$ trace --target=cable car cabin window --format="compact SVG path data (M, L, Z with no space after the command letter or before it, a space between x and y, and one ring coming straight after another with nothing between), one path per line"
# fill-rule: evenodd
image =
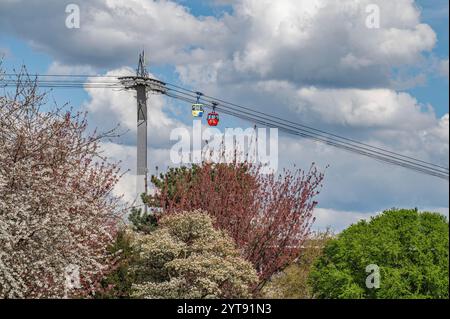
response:
M209 126L217 126L219 122L219 117L218 113L214 112L208 114L207 121Z
M204 112L203 108L203 104L193 104L192 107L192 116L197 117L202 117Z

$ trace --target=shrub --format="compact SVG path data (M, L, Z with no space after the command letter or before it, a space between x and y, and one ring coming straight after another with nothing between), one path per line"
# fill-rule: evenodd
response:
M135 274L136 281L133 285L133 291L132 296L136 298L241 298L250 297L249 288L257 282L257 275L251 264L240 257L230 237L222 232L213 228L213 221L208 214L197 211L163 217L160 221L158 228L149 234L137 236L134 244L140 256L139 261L133 270Z

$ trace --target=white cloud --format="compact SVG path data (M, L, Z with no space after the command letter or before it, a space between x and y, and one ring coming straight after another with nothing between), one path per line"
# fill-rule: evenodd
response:
M137 48L147 48L152 63L168 63L176 65L187 82L197 81L204 82L210 78L199 78L198 74L215 75L219 82L239 81L247 79L268 80L286 80L303 85L370 87L388 83L390 68L415 63L423 52L431 50L436 42L436 35L430 27L420 22L420 13L412 0L341 0L311 0L307 1L287 0L248 0L232 1L233 13L217 17L194 17L186 7L171 1L119 0L102 0L80 1L82 25L80 29L68 29L64 27L65 15L65 4L48 0L44 1L31 0L0 3L0 28L14 33L30 41L32 45L53 55L60 63L99 66L115 66L134 63ZM381 29L368 29L365 24L366 16L365 7L372 3L379 5L381 13Z
M110 129L119 124L120 126L119 130L128 132L119 139L122 143L134 145L137 128L137 108L136 104L135 91L130 90L103 88L92 88L86 87L85 89L89 96L89 99L83 106L89 113L92 125L104 129ZM167 146L169 141L170 131L176 127L184 127L183 123L171 117L163 111L168 109L167 100L160 95L149 94L147 102L148 110L148 136L149 142L152 147L158 147ZM90 78L87 83L103 82L101 81L109 82L113 81L108 76L133 74L134 70L124 67L109 72L103 77Z
M18 0L14 2L0 2L0 29L14 33L27 40L34 47L51 54L58 60L64 64L75 64L99 66L118 66L134 62L137 51L143 47L152 52L151 61L159 63L179 61L190 55L184 51L190 46L199 45L205 35L220 34L220 22L212 18L207 18L200 20L190 14L187 8L172 1L120 0L81 0L76 2L80 7L81 29L69 29L65 27L65 2L49 0ZM213 37L208 41L214 41Z
M322 121L346 126L370 128L390 128L411 130L411 126L414 126L414 130L421 129L428 127L435 122L435 115L431 112L422 112L421 108L416 99L406 93L400 93L387 89L372 89L368 90L354 89L320 89L313 87L306 87L296 91L295 95L298 101L297 107L298 113L317 113L314 115L320 117ZM409 121L404 121L406 115Z
M333 209L321 208L316 208L314 212L316 219L313 228L315 230L319 230L323 231L329 228L334 231L339 232L343 230L353 224L355 224L362 220L369 221L371 217L374 217L382 212L361 213L352 211L342 211ZM419 211L436 212L442 214L448 218L449 214L449 208L433 207L429 207L427 208L419 208L418 207Z
M200 46L189 52L178 69L182 80L189 84L196 83L210 94L246 104L291 120L318 127L411 156L446 165L448 161L448 116L438 119L429 106L420 105L412 95L387 88L357 88L356 80L379 79L379 69L391 80L385 67L414 62L423 50L428 50L434 45L435 35L427 26L420 24L418 11L410 1L382 3L383 30L375 31L353 26L342 27L343 20L361 23L360 6L338 8L329 2L320 2L324 7L320 10L313 4L319 1L308 2L304 7L291 5L295 2L242 1L235 3L235 13L213 23L224 23L225 27L219 38L224 42L212 41L209 46ZM320 199L320 204L340 210L357 209L365 212L397 205L448 205L447 188L440 181L399 168L389 166L324 146L295 139L285 139L280 147L280 167L296 164L307 166L313 161L331 166L327 171L325 187ZM121 120L125 127L134 130L135 124L134 108L126 109L122 105L134 105L134 98L123 92L105 93L94 93L96 98L91 101L91 109L95 114L99 102L98 116L105 122L105 114ZM150 130L157 135L152 139L163 144L169 141L163 127L154 126ZM321 84L301 86L302 80L294 76L320 76L312 82ZM164 127L172 127L164 116L158 116L161 104L155 99L157 123L165 123ZM304 15L310 17L297 26L295 19ZM331 28L338 34L333 39L326 33ZM316 50L307 52L303 45ZM334 75L338 77L337 82L330 81ZM349 78L345 78L347 73L354 74ZM343 69L332 70L336 65ZM311 69L312 64L319 69Z
M56 61L52 62L47 71L48 74L53 75L62 75L79 74L83 75L84 74L91 74L95 73L93 68L91 66L87 65L66 65Z
M448 114L438 119L429 105L422 105L409 93L397 92L393 88L413 86L425 82L422 74L399 80L392 77L392 68L417 67L423 60L423 53L430 51L436 43L436 33L422 22L420 12L413 0L304 0L215 0L219 4L232 4L233 12L219 17L195 17L183 6L172 1L124 0L103 0L79 1L81 9L81 29L71 30L65 28L64 2L45 0L12 1L0 3L0 29L28 40L32 46L53 56L55 61L50 69L51 73L88 72L98 67L117 68L123 65L134 65L138 49L146 48L150 64L168 64L175 67L185 85L194 86L212 95L302 123L447 166L449 149ZM391 206L411 206L448 207L448 183L399 168L388 166L322 145L282 136L280 147L280 167L296 164L307 167L313 160L323 166L331 164L327 172L324 191L320 197L321 207L331 207L343 214L321 211L323 223L337 215L348 221ZM115 158L125 158L125 168L134 167L134 143L136 123L136 103L132 92L92 89L87 89L89 100L85 105L95 126L110 128L119 123L131 132L107 147ZM150 168L157 163L162 170L167 166L170 129L184 125L168 113L168 100L153 94L150 98ZM365 25L365 6L370 3L379 4L381 14L381 29L368 29ZM132 176L127 176L118 191L130 194ZM439 71L448 78L448 59L439 63ZM134 70L121 68L107 74L122 74Z
M120 161L122 171L126 172L114 190L115 195L124 195L124 200L132 204L137 199L136 188L136 143L137 117L135 92L121 89L93 88L86 87L85 89L89 96L88 101L84 103L83 108L88 111L90 127L94 127L101 131L107 131L119 125L119 132L127 131L124 135L102 143L103 155L114 161ZM169 158L170 150L172 143L169 138L172 129L186 126L165 113L163 109L167 109L167 100L159 95L148 94L148 150L149 176L156 173L156 166L161 171L166 170L168 166L173 166ZM104 81L108 82L112 81L110 76L133 74L134 70L124 67L110 71L103 77L90 78L87 83L100 82Z
M316 208L314 211L314 215L316 218L313 229L322 231L328 228L332 230L337 232L341 231L349 226L358 222L361 220L368 220L372 216L379 214L380 213L360 213L352 211L341 211L332 209L320 208Z
M209 83L211 74L218 74L217 81L223 84L231 81L254 80L278 80L283 79L301 85L370 87L386 84L390 81L389 71L391 67L412 64L418 61L422 52L431 50L436 42L436 35L429 26L420 22L420 14L412 1L356 1L350 0L337 2L333 0L295 1L290 0L270 1L261 1L243 0L234 4L234 14L225 16L222 20L229 32L222 45L216 49L215 44L205 47L206 57L200 61L179 64L178 70L186 82L196 81L200 84ZM379 4L381 14L381 29L368 29L365 24L366 14L364 8L371 3Z
M300 123L381 147L387 148L399 153L448 166L448 115L438 119L430 105L424 105L420 103L412 96L405 92L399 92L389 89L370 89L305 87L299 88L287 81L261 81L221 86L210 84L208 88L211 95L219 96L228 101L239 101L238 103L294 122Z
M358 212L363 213L379 211L392 207L448 207L448 196L449 186L448 181L410 171L404 168L385 164L366 157L329 147L323 144L302 139L288 136L281 138L279 146L280 160L279 166L285 168L291 168L295 165L306 170L313 161L325 174L322 191L318 197L319 206L337 210ZM448 161L448 150L446 156Z
M135 202L136 198L136 177L135 173L136 165L136 147L118 144L111 142L102 142L100 145L104 155L111 161L116 162L121 162L120 165L123 175L116 186L113 192L115 196L123 196L123 200L126 202L131 203Z
M108 157L108 159L114 162L121 162L120 165L123 175L114 189L114 195L119 196L123 196L123 200L128 203L131 204L135 203L140 195L136 191L136 147L132 145L125 145L112 142L103 142L100 146L103 151L103 155ZM167 169L167 165L170 163L169 154L169 149L155 148L148 148L149 168L149 177ZM149 183L149 190L151 191L152 187L151 183ZM159 170L155 170L157 166Z

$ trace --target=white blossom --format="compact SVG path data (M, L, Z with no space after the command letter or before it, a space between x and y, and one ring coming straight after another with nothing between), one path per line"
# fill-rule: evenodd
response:
M83 114L66 114L60 109L46 113L40 109L45 97L36 93L33 83L26 80L16 91L0 98L0 298L59 298L69 295L86 294L94 290L97 281L108 267L107 247L112 242L118 210L117 199L110 195L111 189L117 181L117 167L102 161L98 156L97 136L86 136L86 124ZM78 291L66 291L64 269L69 265L79 266L82 288Z

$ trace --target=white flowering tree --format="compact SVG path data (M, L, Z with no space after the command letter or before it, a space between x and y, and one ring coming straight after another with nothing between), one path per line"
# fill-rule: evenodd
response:
M132 286L132 297L139 298L245 298L251 296L250 291L252 286L258 282L258 276L251 263L242 259L232 239L222 231L214 229L211 217L206 213L199 211L170 215L162 218L156 230L147 235L136 235L135 246L140 255L140 260L134 271L136 275L137 283Z
M0 97L0 298L60 298L65 296L84 295L91 293L102 275L108 270L111 259L107 254L107 248L114 239L119 211L118 199L110 194L118 179L118 167L100 158L98 141L112 133L87 135L87 124L85 114L65 112L65 108L54 107L52 111L47 110L46 96L39 94L35 83L26 76L21 76L15 91L4 91L4 95Z

